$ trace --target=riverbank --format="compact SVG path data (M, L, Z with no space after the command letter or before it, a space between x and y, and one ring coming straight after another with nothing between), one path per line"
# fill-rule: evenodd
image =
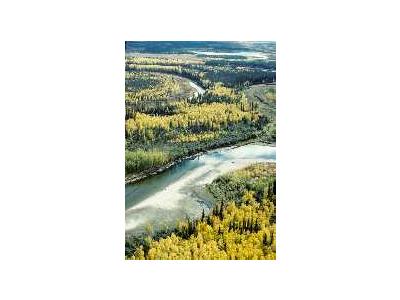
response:
M152 231L125 231L125 252L126 256L132 256L137 249L148 249L144 245L151 246L155 244L145 244L149 234L153 243L169 237L174 234L182 239L189 240L197 237L197 233L205 227L198 226L202 221L210 234L210 225L213 233L210 237L215 237L219 240L227 236L216 237L226 231L230 234L240 235L240 241L249 237L261 241L257 247L262 247L262 253L266 253L264 246L272 246L272 238L275 234L275 185L275 162L257 162L260 157L252 162L240 162L243 157L243 151L232 150L222 150L220 155L212 154L195 168L191 168L190 173L184 176L174 176L178 181L167 182L167 186L160 181L161 185L152 183L147 185L147 188L158 188L156 193L147 194L146 199L140 200L130 209L126 210L126 225L136 227L141 223L142 228L146 223ZM198 186L207 192L212 199L209 206L205 209L190 190L198 190ZM260 146L244 146L253 153L253 158L258 157L254 153L260 153ZM169 226L160 226L160 220L170 219L173 214L176 222L169 221ZM228 214L244 217L241 219L237 219L234 227ZM248 218L249 209L253 211L253 218ZM186 209L184 213L174 214L182 208ZM231 160L235 157L240 159L233 164ZM191 225L182 232L182 230L190 221ZM140 197L135 188L135 199ZM265 233L259 234L258 231L269 229ZM240 244L236 239L229 239L235 243ZM188 187L186 191L182 191L182 186ZM226 157L219 162L215 161L222 158L221 155ZM224 180L216 180L222 176L224 176ZM239 176L241 180L231 180ZM186 200L182 197L182 193L186 194ZM219 170L214 174L217 164ZM252 201L248 201L251 194ZM267 237L271 238L268 244ZM260 205L265 207L260 210ZM244 213L238 213L240 209ZM246 191L248 195L244 197ZM254 218L254 213L258 214ZM134 215L130 215L131 211Z
M146 226L151 225L153 230L158 230L167 227L174 227L179 220L183 220L187 217L192 219L201 216L203 210L208 213L214 202L212 197L203 193L203 188L217 177L255 163L274 162L276 157L275 147L251 143L246 145L222 148L200 155L196 159L183 161L172 168L168 169L161 173L125 187L125 232L136 234L146 231Z
M131 174L125 177L125 185L132 184L138 182L147 178L161 173L182 162L186 160L194 159L199 156L207 153L211 151L234 148L243 146L249 144L259 144L274 147L276 146L276 142L265 142L258 138L254 138L246 140L237 142L238 143L229 143L217 145L208 149L197 152L191 155L185 156L174 160L165 165L152 168L143 171L135 174Z

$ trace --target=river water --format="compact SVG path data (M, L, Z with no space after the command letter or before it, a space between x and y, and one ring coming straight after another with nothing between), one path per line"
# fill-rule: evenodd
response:
M126 233L138 233L143 232L149 223L155 229L175 226L178 220L188 217L192 218L201 216L203 208L207 213L213 203L212 198L203 187L222 174L231 171L259 162L275 161L276 157L275 147L255 144L249 144L242 146L225 148L214 150L193 159L186 160L157 175L148 178L140 182L125 186L125 219Z
M201 95L205 93L205 90L201 87L192 81L190 79L189 82L190 86L194 88L196 91L195 96L199 95L199 94Z
M268 55L267 54L262 52L248 51L244 51L224 52L204 51L192 51L193 53L202 55L211 56L244 56L255 59L267 59L268 57Z

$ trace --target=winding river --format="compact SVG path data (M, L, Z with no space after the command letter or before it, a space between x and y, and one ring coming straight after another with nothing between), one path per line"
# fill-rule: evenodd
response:
M199 94L201 95L205 93L205 90L201 87L192 81L190 79L189 82L190 86L194 88L196 90L195 95L199 95Z
M242 146L224 148L210 151L193 159L186 160L157 175L148 178L140 182L125 186L125 220L126 234L143 232L149 223L156 229L174 226L178 220L188 217L192 218L201 216L203 208L207 213L213 204L212 198L203 187L211 182L221 174L241 168L257 162L275 161L276 157L275 147L256 144L249 144Z

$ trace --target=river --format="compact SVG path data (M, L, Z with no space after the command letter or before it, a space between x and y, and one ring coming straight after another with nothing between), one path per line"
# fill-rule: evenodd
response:
M224 148L210 151L193 159L186 160L157 175L147 178L140 182L125 186L125 221L126 233L132 234L143 232L148 224L152 225L155 230L168 226L174 226L178 220L188 217L192 218L199 217L204 209L206 214L213 204L213 199L203 187L222 174L259 162L275 161L276 157L275 147L256 144L248 144L243 146Z
M192 51L193 53L202 55L211 56L230 56L234 57L235 56L244 56L255 59L268 59L268 55L266 53L253 51L242 51L224 52L204 51Z
M195 96L199 95L199 94L201 95L205 93L205 90L201 87L192 81L190 79L189 82L190 86L194 88L196 91Z

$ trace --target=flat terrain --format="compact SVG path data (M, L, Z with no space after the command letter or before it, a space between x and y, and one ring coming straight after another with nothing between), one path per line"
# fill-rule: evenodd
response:
M126 159L126 174L129 181L162 170L173 162L206 150L235 144L260 137L262 141L274 142L275 118L275 104L274 73L275 61L264 59L274 54L251 51L242 51L237 53L189 50L192 53L155 53L131 52L126 55Z
M127 42L125 61L125 156L126 254L128 259L275 259L275 176L268 171L275 168L270 165L255 165L226 177L223 173L242 168L251 164L274 160L275 148L266 145L273 145L276 139L275 118L276 109L275 86L275 42Z

